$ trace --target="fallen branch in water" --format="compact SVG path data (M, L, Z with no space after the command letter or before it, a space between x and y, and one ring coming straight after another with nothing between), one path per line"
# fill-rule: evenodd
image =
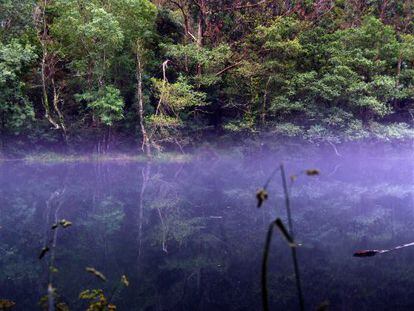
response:
M390 249L380 250L362 250L358 251L353 254L354 257L361 257L359 258L366 257L372 257L378 254L382 254L398 250L404 248L412 246L414 246L414 242L410 243L398 246Z

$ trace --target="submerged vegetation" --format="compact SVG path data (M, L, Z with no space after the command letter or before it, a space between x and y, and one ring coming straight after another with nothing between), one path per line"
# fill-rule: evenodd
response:
M205 310L231 311L316 309L371 310L414 310L414 283L413 255L407 252L414 243L400 244L411 240L414 222L412 148L414 137L414 1L399 0L15 0L0 1L0 309L60 311L77 310L99 311L128 310L158 311ZM273 167L275 159L290 166Z
M120 310L259 310L263 309L262 295L267 292L268 310L299 310L299 299L291 248L296 250L305 310L324 309L329 302L332 309L371 310L410 309L413 285L412 248L404 247L398 251L365 259L353 258L352 254L359 249L387 250L403 241L412 241L413 212L412 163L405 158L377 159L354 152L338 157L331 151L321 156L307 150L305 158L297 155L287 163L285 154L271 153L267 157L259 155L193 159L185 162L138 162L104 161L51 163L25 162L9 162L1 164L0 185L0 272L1 298L15 303L14 310L36 310L39 303L47 310L51 304L58 310L107 310L115 306ZM275 159L282 159L286 166L286 181L291 221L285 208L286 199L280 167L274 168ZM258 210L254 192L261 183L267 194ZM315 169L303 170L304 167L318 167L322 173ZM45 246L49 249L38 259ZM264 243L270 227L272 231ZM294 235L289 224L294 226Z
M237 142L241 137L255 140L267 138L301 139L313 144L335 145L346 141L409 141L414 138L413 123L414 58L413 5L411 1L357 1L177 0L111 0L107 1L47 0L1 0L0 5L0 147L3 152L23 153L28 150L41 152L46 149L95 151L101 153L119 150L142 149L146 155L162 150L182 151L206 141L219 139L218 143Z

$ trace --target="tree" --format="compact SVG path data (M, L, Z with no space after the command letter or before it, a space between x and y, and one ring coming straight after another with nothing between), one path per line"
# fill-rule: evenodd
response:
M143 79L145 64L145 59L149 58L146 41L151 39L154 35L154 31L156 12L155 6L148 0L123 0L121 1L114 1L114 11L125 35L125 45L130 52L134 56L135 64L136 93L135 97L140 129L142 138L142 149L149 158L151 155L151 143L146 129L144 116L145 112L143 85Z
M25 70L27 67L35 58L34 48L29 45L23 45L17 41L12 41L7 44L0 43L0 90L0 115L1 117L0 128L1 150L4 146L6 137L19 134L30 128L32 122L34 118L34 111L33 106L25 94L25 84L23 79Z

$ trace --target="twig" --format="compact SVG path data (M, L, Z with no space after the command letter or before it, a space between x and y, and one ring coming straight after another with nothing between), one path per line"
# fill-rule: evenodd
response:
M329 145L330 144L334 150L335 154L340 157L342 157L342 156L338 151L336 147L331 141L327 141Z
M263 189L265 189L266 190L269 184L273 178L275 174L279 171L280 167L277 167L270 175L266 181L263 187Z

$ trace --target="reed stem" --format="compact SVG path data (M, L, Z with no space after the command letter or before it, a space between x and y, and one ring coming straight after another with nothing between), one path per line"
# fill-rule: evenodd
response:
M262 262L261 285L262 289L262 296L263 310L265 311L269 311L268 291L267 286L267 275L268 259L270 251L270 247L273 233L273 230L275 225L275 221L273 221L269 226L269 227L266 238L263 257Z
M287 214L288 220L289 232L293 240L295 241L290 205L290 200L285 171L283 163L280 167L283 187L285 199L285 203ZM296 248L291 246L292 259L294 267L296 285L297 289L298 298L301 311L305 311L303 295L302 291L300 274L298 262L297 257Z

